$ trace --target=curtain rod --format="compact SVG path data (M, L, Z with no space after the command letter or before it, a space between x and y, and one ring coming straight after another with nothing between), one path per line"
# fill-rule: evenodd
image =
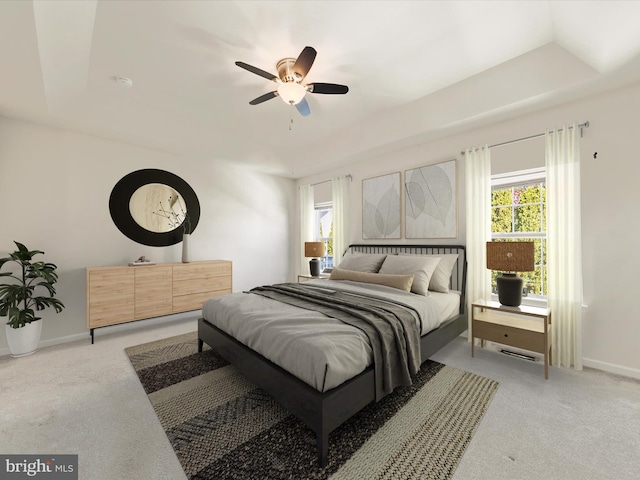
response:
M492 148L502 146L527 140L540 137L545 135L545 133L537 134L521 138L503 142L495 144L488 146L488 148ZM583 137L583 129L589 127L589 121L577 125L577 127L580 128L580 136ZM463 155L465 155L465 151L459 152ZM572 127L568 127L571 129Z
M327 183L332 181L332 179L328 179L330 180L327 180L311 184L309 185L313 186L316 186L322 184ZM344 175L351 181L352 181L352 177L351 174L346 174L348 175Z

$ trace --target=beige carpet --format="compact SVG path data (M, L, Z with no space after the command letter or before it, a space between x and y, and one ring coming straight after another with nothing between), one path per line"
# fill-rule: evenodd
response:
M197 338L195 332L128 348L126 352L189 479L368 479L450 479L498 386L498 382L431 361L424 363L412 386L400 388L377 403L368 406L331 434L328 465L324 468L318 467L314 434L267 395L248 381L211 349L197 354Z

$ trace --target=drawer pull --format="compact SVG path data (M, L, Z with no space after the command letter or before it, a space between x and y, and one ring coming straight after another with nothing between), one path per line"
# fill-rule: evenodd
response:
M504 337L508 337L508 334L504 334Z

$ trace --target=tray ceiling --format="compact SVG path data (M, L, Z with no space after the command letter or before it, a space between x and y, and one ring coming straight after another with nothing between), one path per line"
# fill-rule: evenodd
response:
M432 138L493 121L640 80L640 2L592 1L421 1L299 1L83 1L0 1L0 66L0 115L27 120L188 156L195 161L231 161L281 175L298 177L360 159L390 147L422 138ZM248 101L275 88L273 83L235 67L238 59L273 73L280 58L295 57L308 44L319 52L306 81L346 84L351 89L347 95L307 95L312 114L303 118L291 107L276 99L251 107ZM128 89L115 80L119 76L130 78L134 85Z

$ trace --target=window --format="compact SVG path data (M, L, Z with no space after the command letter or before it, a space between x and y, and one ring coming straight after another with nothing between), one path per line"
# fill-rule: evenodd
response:
M518 273L524 280L524 294L539 299L545 299L547 292L546 267L546 173L544 168L492 176L492 199L491 203L492 239L496 241L504 240L513 241L533 241L535 249L535 271ZM492 290L496 292L496 278L499 273L494 271L492 275Z
M321 266L321 271L333 268L333 211L331 203L327 203L323 204L319 204L315 206L315 241L321 241L325 243L326 247L326 255L320 258Z

